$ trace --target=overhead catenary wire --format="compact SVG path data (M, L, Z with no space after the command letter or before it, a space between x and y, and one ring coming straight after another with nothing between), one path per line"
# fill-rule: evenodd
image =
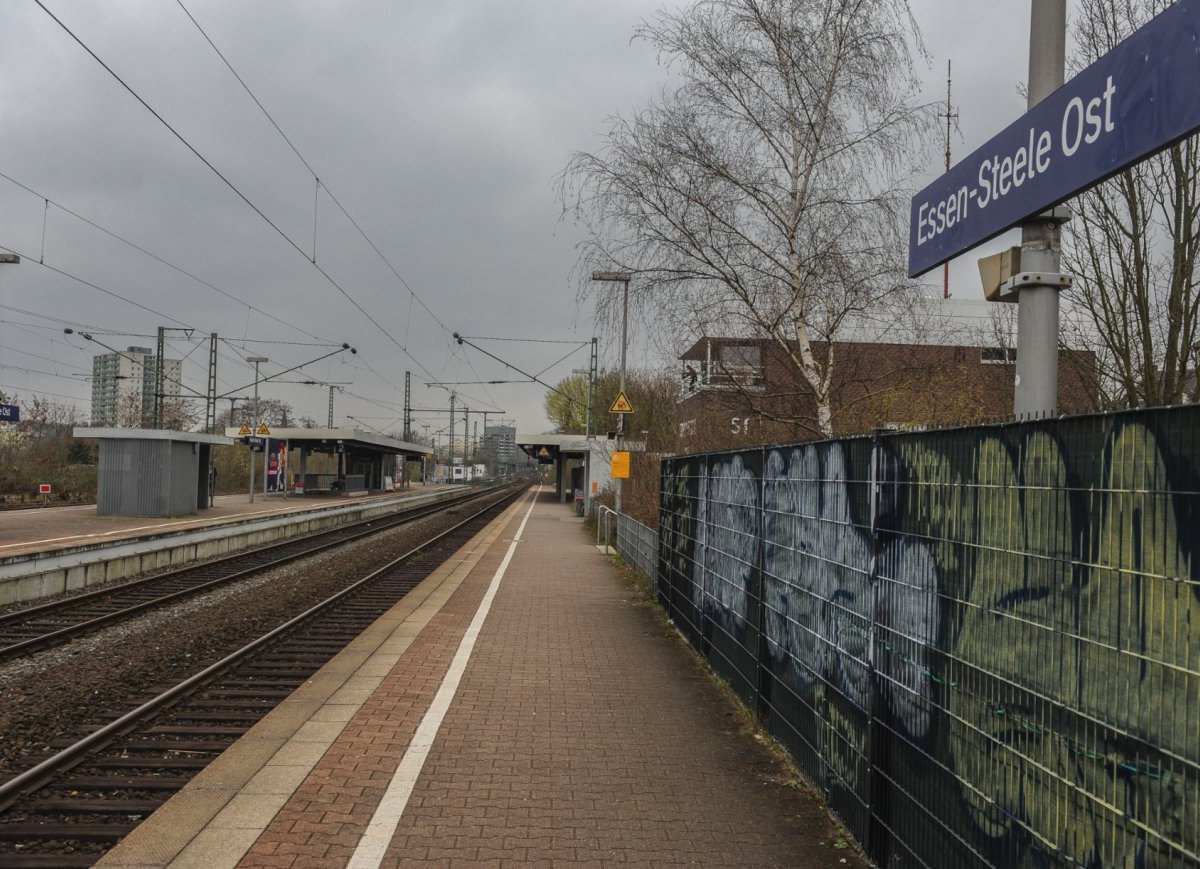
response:
M556 387L541 380L536 375L532 375L512 364L473 343L468 339L455 333L454 337L460 343L464 343L521 375L527 377L531 381L541 385L572 402L582 407L584 404Z
M261 315L299 333L319 341L323 339L302 328L255 306L234 294L202 278L125 237L52 199L47 197L6 173L0 172L0 177L17 187L44 200L48 204L102 233L184 276ZM38 263L44 265L44 258Z
M428 367L402 344L335 279L327 270L310 258L306 251L158 112L123 78L79 37L64 21L57 16L40 0L34 0L35 4L162 125L194 156L294 250L303 256L305 260L391 343L395 345L417 368L432 379L438 379ZM321 183L333 202L416 301L445 333L449 344L450 329L412 288L328 187ZM151 313L174 322L180 322L152 310ZM472 401L490 404L471 396Z
M358 233L410 295L410 300L415 300L438 325L448 334L452 331L422 299L400 273L331 189L275 120L263 103L257 96L182 1L176 0L177 4L273 127L279 134L312 177L317 194L322 188L329 197ZM314 239L310 260L315 264L316 258L316 222L314 218ZM314 202L314 217L316 209ZM403 345L396 343L403 349Z
M368 312L321 266L313 261L301 247L226 176L144 99L118 74L40 0L33 1L40 8L157 120L190 152L227 186L230 190L297 252L344 297L386 337L411 359L421 369L432 376L420 361L404 347ZM173 322L180 322L171 318Z
M411 359L421 371L430 376L435 376L407 350L407 338L411 316L411 303L415 300L420 306L443 331L448 340L453 332L423 300L325 182L279 125L257 96L182 1L176 0L177 4L273 127L279 134L312 177L314 182L314 234L310 260L316 267L317 227L316 214L320 191L324 190L329 198L381 261L410 295L410 304L405 327L405 342L401 343L360 307L360 311L384 333L386 337ZM485 391L491 404L496 407L494 397ZM448 347L454 356L454 344L448 341ZM464 355L464 360L470 368L472 363ZM357 303L347 295L348 299L357 307Z
M587 341L582 341L562 339L541 339L510 337L476 336L467 336L465 335L461 337L465 340L489 341L522 343L561 344L579 345L584 346L590 343L590 339Z
M0 245L0 249L21 256L23 260L36 264L40 267L92 288L162 319L172 322L186 328L195 328L169 315L127 298L113 291L59 268L44 263L40 263L20 251L4 245Z

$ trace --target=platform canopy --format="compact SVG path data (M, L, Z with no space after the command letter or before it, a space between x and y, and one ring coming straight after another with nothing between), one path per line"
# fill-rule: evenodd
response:
M532 458L543 464L553 463L564 455L579 457L587 454L592 450L588 440L585 436L574 434L537 434L533 435L518 435L515 441L516 445Z
M405 456L405 458L417 458L433 453L430 446L403 441L383 435L347 428L296 428L270 427L269 437L273 440L286 440L292 448L306 447L310 449L333 448L340 444L346 449L353 449L366 452L380 452ZM237 427L229 427L224 431L231 437L241 437L243 432Z

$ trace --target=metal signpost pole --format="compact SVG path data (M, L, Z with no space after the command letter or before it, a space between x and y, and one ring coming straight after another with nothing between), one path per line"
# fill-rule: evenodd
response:
M621 395L625 395L627 342L628 306L628 291L632 275L627 272L603 272L597 271L592 273L592 280L598 281L619 282L623 284L621 357L619 387ZM618 514L622 512L623 497L622 499L623 480L618 477L615 481L615 507ZM625 414L618 415L617 450L624 451L624 442Z
M1020 287L1018 294L1018 337L1014 413L1017 418L1055 416L1058 408L1059 284L1032 284ZM1028 98L1029 110L1064 84L1066 22L1066 0L1033 0L1031 16ZM1060 221L1041 216L1022 223L1021 266L1023 272L1058 276L1060 271L1061 245Z
M627 336L629 278L627 276L623 283L622 331L620 377L620 394L625 395L626 373ZM617 445L619 451L625 451L625 430L626 414L619 415ZM623 505L623 479L617 477L615 493L615 507L618 515L622 513Z

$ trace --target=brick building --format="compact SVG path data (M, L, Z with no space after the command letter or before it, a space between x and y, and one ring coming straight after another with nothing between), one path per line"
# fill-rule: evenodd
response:
M833 427L837 436L868 432L881 427L934 427L1011 418L1015 375L1015 350L1009 348L944 344L886 343L845 341L834 344ZM680 451L698 451L759 444L804 441L820 437L812 391L779 348L767 339L705 338L682 354L682 389L676 412ZM1063 350L1059 362L1059 405L1062 413L1077 413L1093 409L1081 373L1095 365L1092 351ZM814 342L814 354L821 360L827 346Z

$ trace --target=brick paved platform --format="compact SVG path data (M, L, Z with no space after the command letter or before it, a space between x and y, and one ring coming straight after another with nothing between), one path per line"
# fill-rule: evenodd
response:
M739 717L680 639L657 619L584 532L581 521L544 489L536 501L528 495L492 524L101 861L100 867L303 867L587 865L866 866L838 837L823 809L805 789L787 786L786 773L742 726Z

